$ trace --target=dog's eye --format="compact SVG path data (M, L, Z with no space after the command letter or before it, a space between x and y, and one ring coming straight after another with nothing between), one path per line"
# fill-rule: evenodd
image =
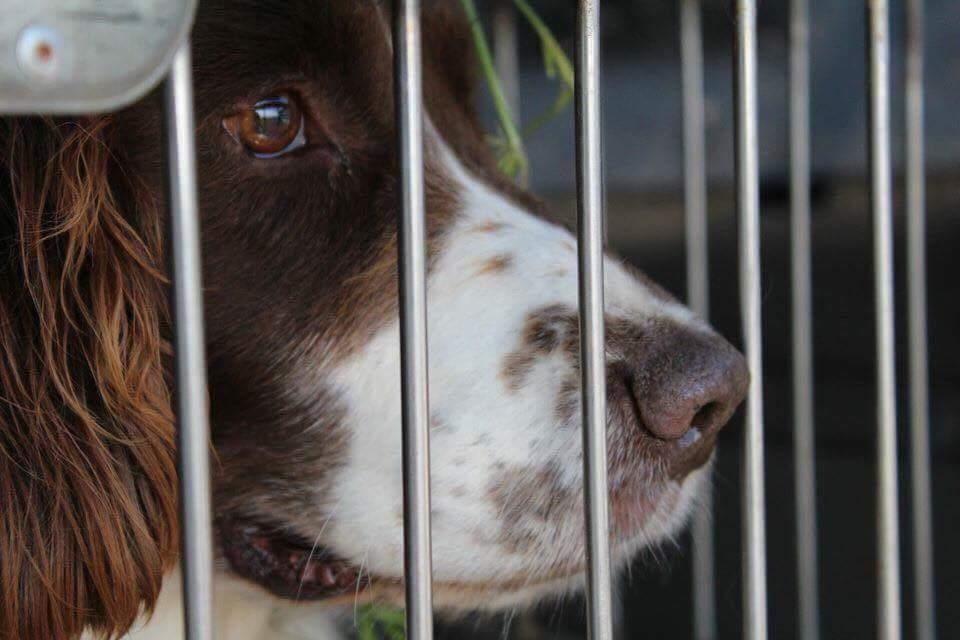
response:
M231 136L259 158L275 158L289 153L305 146L307 142L304 131L304 116L296 97L289 94L281 94L263 99L224 120L224 127Z

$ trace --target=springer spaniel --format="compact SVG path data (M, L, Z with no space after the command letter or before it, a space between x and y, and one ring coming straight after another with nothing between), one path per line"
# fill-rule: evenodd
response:
M230 640L332 638L337 609L361 600L402 600L402 518L397 273L397 174L388 7L375 0L203 0L194 32L205 291L213 436L219 637ZM163 246L164 198L160 113L155 96L110 116L75 119L15 118L0 120L0 632L2 640L63 640L125 635L138 640L180 637L177 505ZM467 24L452 2L435 0L424 8L432 464L435 601L440 610L499 609L577 588L582 582L584 556L575 238L548 220L541 204L500 175L475 114L472 46ZM606 259L608 422L612 553L617 564L679 532L707 478L716 435L743 398L748 375L741 355L672 297L612 255Z

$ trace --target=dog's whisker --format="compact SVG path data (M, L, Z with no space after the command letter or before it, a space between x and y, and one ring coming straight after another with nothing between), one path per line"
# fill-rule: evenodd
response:
M514 619L517 614L517 609L511 609L505 616L503 620L500 637L500 640L509 640L511 627Z
M354 626L356 627L359 615L359 596L361 592L362 579L364 568L368 555L368 551L365 551L358 568L357 574L356 587L354 597Z
M306 558L306 566L310 563L314 554L319 546L320 540L327 526L330 522L335 514L341 502L337 501L330 510L330 512L326 517L318 533L315 538L311 549ZM294 600L299 600L306 578L307 574L305 570L298 586L297 592Z

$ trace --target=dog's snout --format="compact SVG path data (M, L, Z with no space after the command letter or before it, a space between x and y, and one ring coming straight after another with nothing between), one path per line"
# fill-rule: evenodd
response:
M639 355L628 365L632 369L629 384L643 428L659 439L670 441L682 441L686 438L713 435L722 428L745 397L749 379L746 361L740 353L719 336L692 329L678 328L656 341L657 347Z

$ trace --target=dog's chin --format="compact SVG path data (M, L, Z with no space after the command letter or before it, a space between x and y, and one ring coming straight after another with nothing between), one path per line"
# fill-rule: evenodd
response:
M583 592L586 579L584 563L569 563L568 559L558 559L538 572L534 569L529 575L506 577L501 579L472 581L468 578L461 581L434 580L432 590L434 607L448 618L480 613L493 613L531 606L548 599ZM404 605L404 581L398 577L385 577L373 575L364 579L363 588L326 600L332 605L376 602L399 607ZM611 546L612 567L615 575L627 567L643 548L649 546L649 534L642 533Z
M576 594L584 590L586 582L586 568L583 563L569 564L566 559L559 559L539 572L534 571L529 575L509 577L500 580L467 582L433 581L433 601L435 607L449 617L454 617L477 613L493 613L531 606L548 599ZM638 535L633 539L613 545L611 552L612 569L615 575L625 568L646 544L646 536ZM367 595L372 598L400 606L404 604L403 581L393 580L386 584L374 583L374 588Z

